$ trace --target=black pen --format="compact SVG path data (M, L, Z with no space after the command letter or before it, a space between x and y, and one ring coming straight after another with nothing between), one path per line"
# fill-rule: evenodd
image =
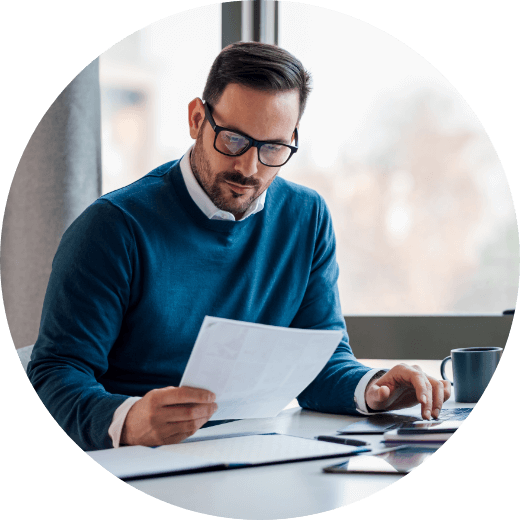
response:
M370 443L360 440L347 438L343 438L331 436L318 436L314 438L321 441L330 442L346 445L357 446L366 446L370 444Z

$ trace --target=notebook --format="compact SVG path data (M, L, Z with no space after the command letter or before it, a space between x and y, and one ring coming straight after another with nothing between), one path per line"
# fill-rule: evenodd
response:
M370 450L369 448L332 444L315 440L274 433L264 434L237 435L232 437L224 436L216 438L211 437L206 440L200 439L200 442L183 443L155 448L140 446L132 446L87 452L93 459L110 472L123 480L130 480L162 476L169 476L204 471L211 471L301 461L345 457Z

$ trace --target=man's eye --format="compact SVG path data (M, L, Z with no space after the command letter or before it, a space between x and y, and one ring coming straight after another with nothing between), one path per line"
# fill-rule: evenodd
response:
M223 136L225 140L226 140L230 143L237 144L245 142L243 137L239 135L226 132L223 132Z
M265 143L264 148L267 153L272 153L279 152L282 148L282 146L281 145L273 144L266 144Z
M224 131L219 133L219 140L222 144L218 145L224 153L229 153L234 154L238 153L242 150L247 146L248 142L243 136L229 132Z

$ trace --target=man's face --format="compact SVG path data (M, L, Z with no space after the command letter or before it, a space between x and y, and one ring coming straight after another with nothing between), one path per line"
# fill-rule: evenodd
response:
M243 155L236 157L225 156L213 148L215 133L208 121L204 124L204 106L198 97L189 104L190 134L196 141L192 154L191 161L193 172L199 183L215 205L220 209L232 213L237 220L241 218L255 199L265 191L277 175L281 167L269 167L258 162L258 148L252 147ZM217 125L245 134L259 141L276 141L290 145L297 124L299 108L299 94L297 90L279 93L264 92L243 87L236 84L230 84L225 89L218 103L212 107L212 115Z

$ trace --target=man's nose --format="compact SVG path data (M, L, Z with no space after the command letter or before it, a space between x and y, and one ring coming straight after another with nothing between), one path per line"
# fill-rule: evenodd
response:
M251 147L247 152L240 156L235 159L234 167L236 171L240 173L246 177L249 177L256 174L258 170L258 151L256 147Z

